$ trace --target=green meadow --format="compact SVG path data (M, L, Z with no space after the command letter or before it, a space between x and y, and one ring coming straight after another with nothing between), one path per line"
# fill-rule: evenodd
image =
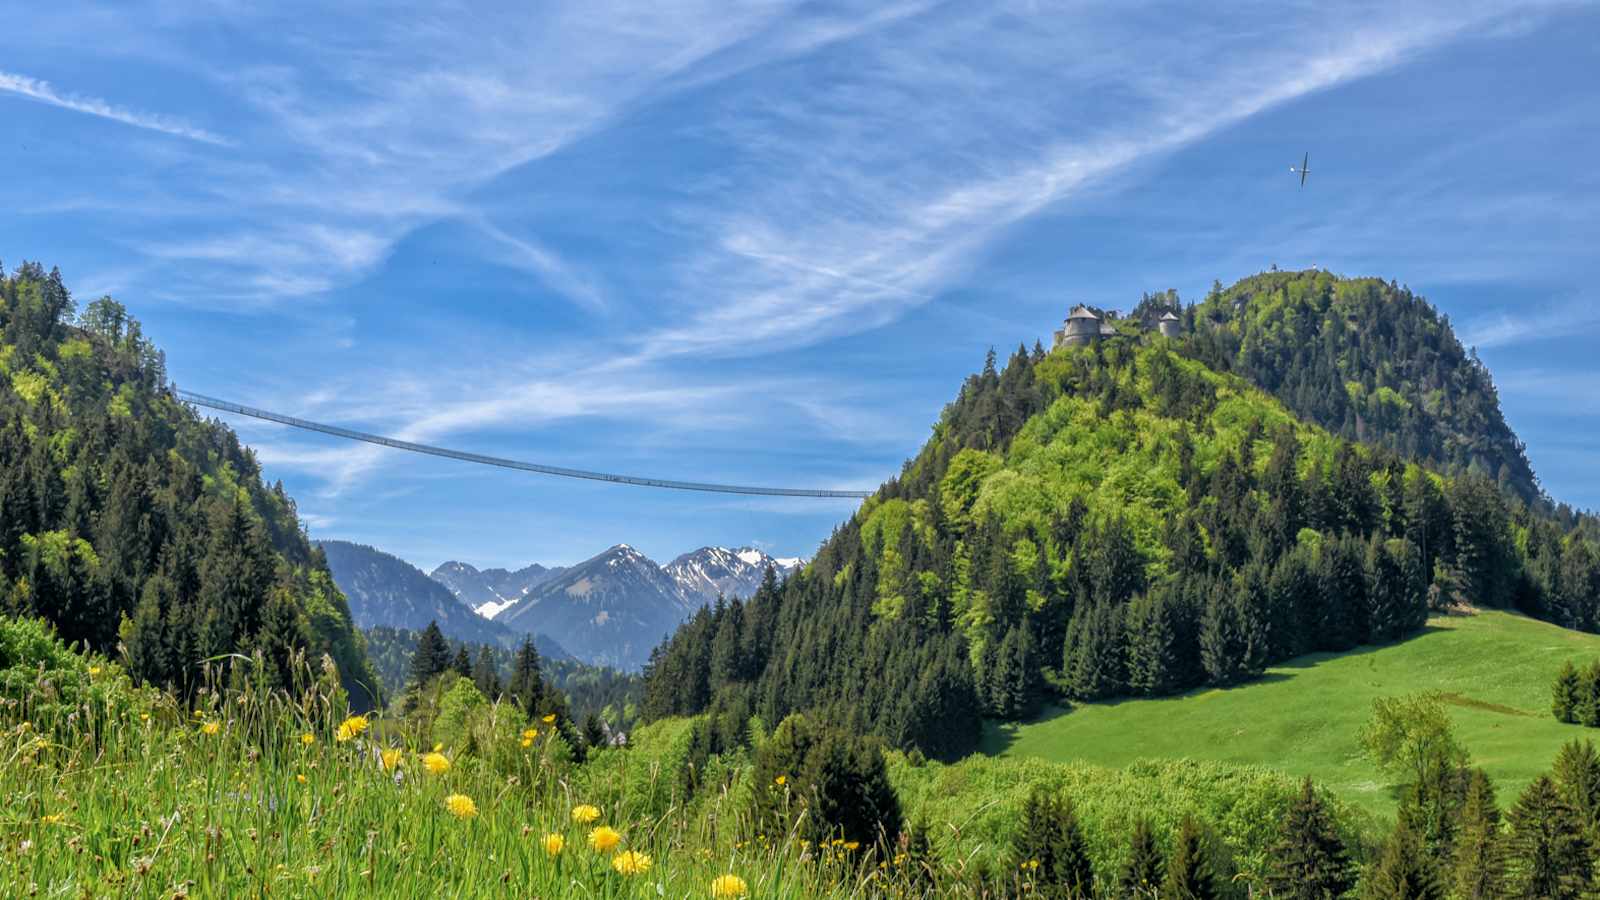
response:
M1295 776L1308 776L1356 808L1387 817L1395 812L1395 787L1363 756L1357 738L1376 698L1430 690L1442 691L1450 702L1458 734L1473 758L1495 780L1502 803L1510 802L1535 776L1548 769L1562 743L1578 737L1600 737L1595 731L1555 721L1550 710L1552 680L1565 659L1586 660L1600 656L1600 638L1506 612L1486 611L1473 615L1434 617L1423 633L1395 645L1361 648L1345 654L1311 654L1270 669L1263 678L1234 688L1199 690L1173 697L1084 704L1068 710L1051 710L1033 723L990 726L983 749L992 755L1123 767L1137 760L1185 758L1267 766Z

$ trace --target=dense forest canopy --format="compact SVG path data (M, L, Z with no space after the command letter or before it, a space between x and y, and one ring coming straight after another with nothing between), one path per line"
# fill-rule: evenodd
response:
M1404 288L1373 278L1342 279L1322 270L1268 273L1248 278L1223 291L1219 284L1193 312L1193 353L1217 369L1236 372L1275 396L1297 415L1342 436L1392 450L1406 458L1426 461L1445 471L1468 471L1488 478L1531 503L1541 492L1522 445L1504 420L1490 373L1473 352L1463 347L1446 320L1431 304Z
M1294 327L1250 336L1248 359L1284 358L1273 385L1314 385L1311 369L1369 348L1364 363L1390 373L1423 372L1415 381L1386 373L1360 394L1431 390L1427 415L1384 417L1351 412L1360 443L1306 421L1244 377L1212 368L1236 368L1223 317L1187 309L1194 330L1177 339L1158 338L1133 324L1168 296L1149 298L1117 338L1077 349L1017 351L1001 369L993 358L965 383L921 452L829 539L804 573L696 616L657 652L647 675L646 718L717 711L730 720L753 713L768 721L817 707L897 745L950 758L973 748L980 716L1026 717L1047 699L1170 693L1200 684L1231 684L1295 654L1395 639L1421 626L1430 607L1462 603L1518 608L1572 627L1596 629L1600 582L1592 520L1524 501L1526 463L1492 400L1469 400L1488 380L1477 361L1435 350L1460 346L1421 300L1398 306L1439 329L1429 338L1370 340L1368 331L1321 328L1320 355L1284 355L1274 342L1304 342ZM1255 321L1257 304L1274 309L1325 282L1322 273L1303 273L1276 292L1248 293L1235 315ZM1323 293L1381 307L1374 283L1335 281ZM1390 324L1375 321L1370 333L1389 334Z
M229 654L261 655L269 682L288 685L294 658L331 656L355 703L373 703L377 683L343 597L332 581L321 553L310 545L282 484L264 485L255 456L222 424L206 420L173 396L161 353L143 335L138 322L110 297L92 302L80 316L58 273L26 263L9 276L0 273L0 597L9 613L45 617L66 640L106 653L121 647L134 677L187 693L198 685L201 661Z

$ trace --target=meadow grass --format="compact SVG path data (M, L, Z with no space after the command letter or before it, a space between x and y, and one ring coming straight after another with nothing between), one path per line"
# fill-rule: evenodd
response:
M36 727L25 702L0 705L0 895L63 897L685 897L743 896L712 893L717 878L736 875L753 897L927 896L873 847L805 847L783 835L749 835L741 796L725 784L680 805L676 773L650 750L598 750L585 765L573 765L545 722L510 729L512 772L471 755L416 744L409 721L346 718L334 693L293 702L279 693L205 691L194 709L181 709L167 696L142 691L141 702L79 706L71 721ZM603 825L619 834L616 847L593 849L591 835ZM122 677L109 663L95 668L99 680ZM599 812L592 822L574 812L587 804Z
M1551 685L1563 661L1600 658L1600 638L1507 612L1483 611L1476 614L1434 617L1423 633L1394 645L1361 648L1346 654L1312 654L1269 669L1264 678L1234 688L1199 690L1175 697L1085 704L1068 711L1053 710L1031 724L991 726L985 734L984 752L1006 758L1037 758L1121 767L1140 759L1192 759L1267 766L1295 776L1311 776L1319 785L1358 808L1388 820L1395 812L1397 786L1364 756L1357 740L1375 698L1435 689L1447 695L1458 736L1473 758L1496 782L1502 805L1510 802L1536 776L1548 770L1563 742L1596 736L1596 731L1555 721L1551 713Z

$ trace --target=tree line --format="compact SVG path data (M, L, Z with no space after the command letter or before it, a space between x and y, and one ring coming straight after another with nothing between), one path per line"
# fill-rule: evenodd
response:
M1421 627L1430 611L1460 604L1513 608L1571 627L1595 630L1600 609L1600 555L1595 554L1593 520L1522 501L1516 493L1469 469L1440 474L1386 447L1355 444L1294 420L1267 398L1177 352L1187 341L1117 342L1051 354L1019 347L1001 370L992 356L945 411L927 447L827 540L811 565L781 585L771 578L751 599L724 602L695 616L655 653L646 672L645 719L713 710L752 712L770 721L815 708L897 745L948 759L974 747L979 717L1026 718L1047 701L1172 693L1203 684L1232 685L1294 655L1395 640ZM1126 482L1108 491L1109 469Z
M187 696L199 686L202 660L219 659L230 669L239 657L251 658L250 673L278 686L290 686L298 658L328 655L337 665L345 687L358 706L373 703L376 684L343 596L334 585L322 555L307 542L293 503L280 484L264 485L255 456L224 426L202 418L175 398L166 380L164 359L123 306L106 297L91 303L80 315L58 272L27 262L9 276L0 273L0 603L8 613L47 618L64 639L104 653L123 647L133 676Z

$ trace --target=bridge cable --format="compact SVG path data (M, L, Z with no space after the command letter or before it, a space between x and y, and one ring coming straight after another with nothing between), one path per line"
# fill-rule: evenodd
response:
M786 488L721 484L638 477L539 464L427 445L293 417L180 389L175 392L180 399L196 406L237 414L342 438L418 453L460 460L473 463L550 475L640 486L715 493L818 498L868 498L873 492L862 491Z

